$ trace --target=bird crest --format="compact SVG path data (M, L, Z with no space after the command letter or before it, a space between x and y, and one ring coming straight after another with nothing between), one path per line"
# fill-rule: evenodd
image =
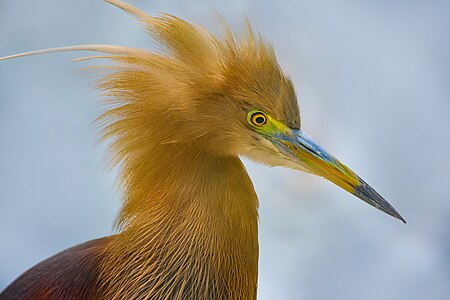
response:
M102 55L84 57L74 61L80 61L101 58L111 59L115 64L107 66L95 67L95 70L103 71L96 81L96 85L105 97L105 113L97 119L101 129L101 141L111 140L111 166L116 166L130 157L130 151L141 148L142 138L169 121L173 123L172 128L185 128L184 133L189 133L190 138L182 137L176 132L165 132L165 138L159 139L155 136L151 140L166 143L180 143L184 140L192 140L210 137L216 133L208 132L211 127L226 133L215 143L226 143L227 131L240 126L231 122L224 125L223 118L233 120L238 112L229 108L243 107L247 109L260 109L268 111L275 117L293 128L300 128L300 120L295 92L290 79L283 74L277 62L272 46L264 42L260 35L254 32L248 21L246 33L237 38L225 21L221 20L224 30L224 37L219 37L202 27L171 15L151 16L125 2L118 0L104 0L122 9L139 20L145 27L150 36L159 47L155 52L122 46L102 45L86 45L55 48L24 53L3 58L4 59L55 52L74 51L91 51L103 53ZM167 120L169 114L171 119Z

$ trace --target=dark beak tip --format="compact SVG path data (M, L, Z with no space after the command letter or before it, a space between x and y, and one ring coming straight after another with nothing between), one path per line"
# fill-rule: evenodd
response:
M361 179L359 177L360 181L360 185L355 188L355 195L370 205L401 221L405 224L407 223L405 219L398 213L396 209L379 194L369 185Z
M397 212L396 216L394 216L405 224L407 224L407 221Z
M402 223L407 224L407 221L399 214L395 208L391 206L388 202L383 199L384 200L386 205L381 206L377 205L376 207L375 205L373 206L385 213L401 221Z
M396 209L385 200L382 198L385 202L387 205L387 207L383 207L383 208L379 210L381 210L386 213L399 220L405 224L407 224L406 220L398 213Z

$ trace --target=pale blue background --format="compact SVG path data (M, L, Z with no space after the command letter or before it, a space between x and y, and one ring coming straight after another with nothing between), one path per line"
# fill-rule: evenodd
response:
M244 13L274 46L281 64L292 77L299 95L304 129L370 183L400 211L409 222L405 225L383 214L322 179L286 169L271 169L247 163L261 202L259 299L450 299L450 1L331 1L285 1L129 0L150 13L162 11L178 15L217 31L215 12L221 12L237 31L242 30ZM84 55L80 53L41 56L0 63L0 290L23 271L43 259L69 246L111 233L112 223L119 204L119 195L114 193L114 174L109 174L101 167L102 147L95 147L95 133L90 122L100 113L96 102L99 98L88 85L90 79L75 70L90 63L71 64L69 60ZM126 14L100 1L0 0L0 55L49 47L86 43L105 43L144 47L152 46L138 24Z

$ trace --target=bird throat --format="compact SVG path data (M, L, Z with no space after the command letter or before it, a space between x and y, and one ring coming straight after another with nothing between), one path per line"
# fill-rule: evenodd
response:
M239 157L220 157L194 148L171 145L158 145L151 149L151 153L141 153L142 157L132 160L139 163L126 166L122 175L124 183L124 204L119 216L119 225L122 231L117 235L106 250L101 270L102 292L105 299L256 299L258 254L257 221L258 201L250 179Z

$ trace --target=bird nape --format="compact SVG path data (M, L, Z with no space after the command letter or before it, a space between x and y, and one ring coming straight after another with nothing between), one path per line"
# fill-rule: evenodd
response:
M102 56L90 56L80 60L109 58L114 64L103 67L104 72L95 83L105 98L105 112L98 119L103 141L108 141L110 166L119 168L123 202L118 218L118 234L82 244L57 254L25 272L4 290L0 299L255 299L257 290L258 248L258 200L250 179L239 157L243 156L270 166L283 166L308 172L325 178L376 208L404 222L399 213L364 181L301 131L298 104L291 80L281 71L272 48L248 25L246 34L236 38L228 26L224 24L224 37L218 37L201 27L170 15L153 17L120 0L106 0L137 18L161 48L156 52L120 46L102 45L83 45L35 51L5 57L0 60L53 52L72 51L99 51Z

